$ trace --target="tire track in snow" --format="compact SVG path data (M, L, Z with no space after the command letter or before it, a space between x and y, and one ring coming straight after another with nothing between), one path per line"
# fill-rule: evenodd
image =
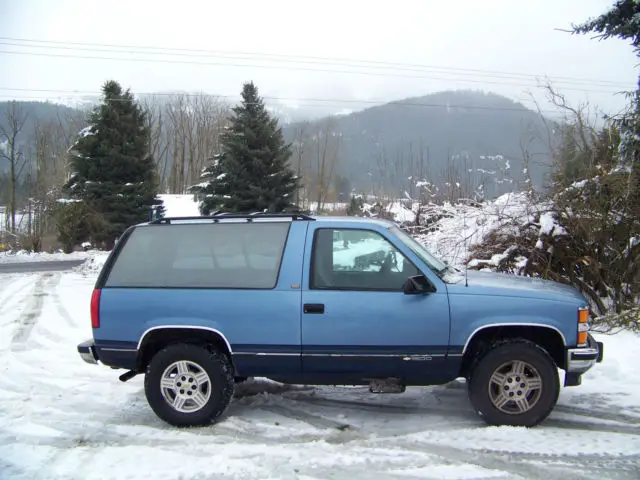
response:
M347 408L359 410L365 410L378 413L389 413L402 415L411 414L422 414L426 415L433 414L451 413L459 416L461 420L472 419L478 420L471 408L465 408L458 405L448 405L444 403L440 403L424 407L418 406L399 405L389 404L376 404L364 401L327 398L322 398L299 395L287 397L300 402L322 406L338 408ZM481 420L475 423L482 424Z
M13 335L10 346L10 350L14 351L24 349L24 346L28 339L34 326L41 315L44 302L44 297L49 294L45 292L45 287L51 280L53 274L43 274L37 279L32 292L29 296L29 300L24 311L16 321L17 327Z
M514 457L518 458L519 452L512 452L510 459L504 459L490 451L467 450L431 442L412 443L400 442L388 447L391 451L395 446L404 451L418 451L435 455L454 463L474 465L489 470L497 470L509 474L511 479L514 476L527 479L554 480L581 480L592 478L588 472L582 474L571 468L553 466L546 464L536 464L514 461Z
M640 428L636 426L603 424L602 423L588 422L580 420L548 418L540 427L544 428L547 427L552 428L552 427L564 429L589 431L592 432L613 433L617 433L629 435L640 435Z
M616 433L632 435L640 435L640 427L635 425L639 423L637 418L631 416L600 411L592 412L586 409L577 409L569 408L559 408L560 411L581 416L580 420L548 418L539 428L550 427L590 431L595 431L605 433ZM471 419L473 412L461 409L459 405L454 405L449 407L442 405L437 405L426 407L421 407L383 404L374 404L364 401L322 398L300 395L288 397L300 402L335 408L348 408L396 414L425 414L423 415L450 413L463 419ZM620 422L626 425L620 425L606 424L582 420L590 418ZM627 424L633 419L632 425ZM484 424L478 421L478 425Z
M64 306L62 301L60 295L55 288L52 292L52 298L53 304L56 310L61 317L66 323L66 324L74 329L80 327L79 321L75 320L69 312Z
M595 410L584 408L559 404L557 404L554 410L560 412L586 417L596 418L604 420L618 421L619 422L640 426L640 417L622 413L593 409Z
M17 276L7 275L6 277L0 276L3 282L8 281L7 287L1 290L0 291L0 318L6 312L12 311L16 305L20 304L29 294L27 291L33 282L33 276ZM9 318L9 320L0 323L0 327L8 325L15 322L15 318ZM18 293L25 292L21 295Z
M528 452L525 453L521 452L516 453L512 452L481 449L477 451L486 454L501 457L505 460L513 459L516 455L520 461L525 461L537 465L541 465L556 466L565 468L567 467L578 470L583 470L589 472L591 478L628 478L636 480L640 469L640 454L608 456L605 454L582 454L571 457L565 455L536 453ZM600 469L601 473L593 472Z
M323 430L327 429L344 431L347 430L357 430L357 428L346 423L343 423L328 419L324 417L306 412L289 406L279 405L260 405L258 409L269 411L278 415L295 420L306 423L316 428Z

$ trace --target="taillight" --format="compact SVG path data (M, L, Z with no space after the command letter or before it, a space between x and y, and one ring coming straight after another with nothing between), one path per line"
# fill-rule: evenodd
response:
M92 293L90 311L91 309L91 320L92 328L100 328L100 299L101 289L94 289Z

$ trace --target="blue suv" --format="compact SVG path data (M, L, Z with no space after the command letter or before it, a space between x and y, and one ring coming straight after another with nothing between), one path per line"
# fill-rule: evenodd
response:
M588 330L589 312L585 297L569 286L536 279L478 272L461 273L434 257L418 242L391 222L373 219L276 214L219 214L208 217L163 218L129 228L115 246L98 278L91 299L92 339L77 346L82 360L128 371L119 377L123 382L140 373L145 373L145 392L149 405L160 418L175 426L206 425L219 417L230 403L236 382L256 375L291 384L336 385L368 385L373 393L402 393L407 386L441 385L460 377L467 379L470 402L483 420L492 425L537 426L554 409L560 390L558 368L566 371L564 386L580 385L581 375L602 359L603 345L593 339Z

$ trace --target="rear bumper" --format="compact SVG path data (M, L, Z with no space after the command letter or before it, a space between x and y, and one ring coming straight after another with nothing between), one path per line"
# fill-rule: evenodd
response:
M589 333L587 347L577 348L569 348L566 352L566 373L572 373L581 374L586 372L596 364L602 362L604 346L602 342L596 342L594 338Z
M80 356L84 361L90 364L98 364L98 358L96 352L95 346L93 340L88 340L83 342L76 347Z

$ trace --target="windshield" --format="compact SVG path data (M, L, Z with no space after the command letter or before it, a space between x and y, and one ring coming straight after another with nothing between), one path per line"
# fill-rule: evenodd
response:
M427 264L430 269L440 277L448 268L448 266L440 260L432 255L426 248L412 237L397 227L394 227L389 230L396 236L416 255Z

